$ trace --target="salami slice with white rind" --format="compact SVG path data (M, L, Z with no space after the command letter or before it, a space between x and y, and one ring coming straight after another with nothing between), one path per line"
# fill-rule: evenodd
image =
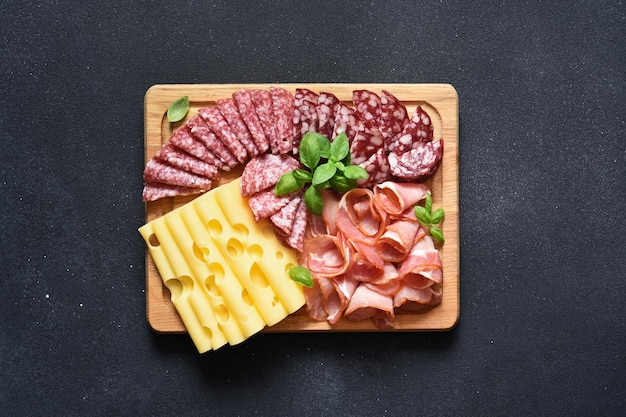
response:
M405 181L414 181L418 182L426 180L437 170L443 154L443 139L433 142L421 142L417 148L413 148L401 154L391 153L388 156L389 163L392 176Z

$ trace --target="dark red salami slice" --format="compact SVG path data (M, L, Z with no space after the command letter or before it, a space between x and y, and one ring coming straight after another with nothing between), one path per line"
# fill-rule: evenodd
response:
M229 168L224 166L224 164L194 135L191 132L187 125L184 125L176 130L168 142L169 142L178 148L210 164L215 166L219 169L223 169L228 170Z
M304 243L305 237L308 221L308 211L306 207L305 203L302 198L297 208L296 216L289 235L285 237L285 242L291 247L301 252L303 251L304 247Z
M334 128L335 118L339 100L334 94L326 92L320 92L318 99L317 105L318 121L317 132L328 138L332 138Z
M440 164L443 153L443 139L433 142L420 142L418 146L407 151L401 154L391 153L388 156L392 177L393 176L401 180L418 182L426 180L435 173Z
M361 121L359 130L352 142L350 148L352 163L358 165L364 162L368 159L380 149L384 149L384 140L378 127L369 125Z
M215 180L219 178L219 171L217 167L191 155L180 149L168 142L156 153L155 158L159 159L177 168Z
M368 172L370 178L362 180L358 180L358 186L365 188L370 188L387 180L391 177L391 171L389 161L385 152L384 148L381 147L371 156L364 162L359 165Z
M249 198L248 203L251 210L257 222L269 217L276 213L289 203L289 202L293 197L292 195L276 196L273 189L269 189L255 194Z
M290 200L288 204L284 206L281 210L271 216L270 219L271 222L274 226L276 232L285 236L289 235L291 231L296 215L298 207L302 199L300 195L296 195L295 197Z
M247 126L250 133L258 150L259 154L266 152L269 147L269 140L265 133L256 111L250 90L242 89L233 94L233 98L241 117Z
M358 132L359 128L359 124L356 116L352 108L342 102L338 102L336 110L332 138L334 139L339 133L345 132L350 143L351 143Z
M225 119L238 140L244 147L247 153L251 158L259 154L259 152L248 128L241 116L233 98L217 99L216 104L218 109Z
M245 162L247 158L247 151L238 139L221 113L216 107L208 107L200 110L199 111L200 116L207 122L207 124L215 135L226 147L237 160L241 163Z
M200 189L205 191L210 189L212 184L211 179L191 173L172 166L161 161L155 158L150 159L148 162L144 170L144 178L146 182L158 182L173 185Z
M179 186L155 182L146 182L146 183L143 189L142 200L146 202L151 201L155 201L162 198L170 197L191 195L201 193L202 190L195 188Z
M255 89L250 91L251 96L255 110L267 139L268 139L270 148L273 154L279 154L278 149L279 149L276 132L272 99L270 92L266 90Z
M381 98L375 93L368 90L353 90L353 102L355 113L359 119L360 119L367 125L371 127L376 127L380 126L381 106Z
M275 125L277 140L277 153L282 154L292 152L294 135L294 117L295 99L293 94L283 88L272 86L270 90L274 115Z
M381 104L380 129L383 137L387 143L393 139L396 135L400 133L409 122L408 112L405 106L393 95L387 91L383 90L381 96Z
M217 137L200 114L198 114L187 121L187 125L189 128L191 133L209 149L223 164L223 170L229 170L239 164L239 163L226 147Z
M388 151L399 154L405 153L407 150L418 148L422 142L431 142L433 139L434 128L428 113L418 106L414 114L409 123L405 125L401 133L391 140L388 144Z
M264 154L256 157L247 163L242 174L240 187L242 196L246 197L275 186L278 181L283 174L290 172L300 167L300 163L295 159L288 155L282 155Z
M294 128L293 153L297 154L299 149L299 145L302 138L307 132L317 132L318 124L318 120L317 105L319 96L311 90L298 88L294 96Z

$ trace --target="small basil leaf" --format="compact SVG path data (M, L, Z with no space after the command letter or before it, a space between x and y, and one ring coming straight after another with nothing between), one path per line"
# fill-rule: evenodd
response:
M426 225L430 225L431 223L430 213L426 211L425 207L417 205L414 209L415 214L417 219L421 224Z
M353 179L349 179L342 175L336 175L328 181L332 189L341 193L344 193L356 187L358 183Z
M312 274L309 269L303 266L294 266L289 269L289 277L295 282L307 287L312 288L313 286L313 279Z
M169 122L177 122L183 119L186 115L189 109L190 105L189 96L182 96L173 102L169 107L167 111L167 117Z
M317 139L320 151L320 155L322 158L329 159L330 157L330 143L328 139L324 136L320 134L316 134L316 139Z
M316 187L312 186L305 191L304 198L305 204L309 212L313 214L318 216L322 214L323 206L323 202L321 194L319 190Z
M344 132L343 136L342 134L338 135L333 141L330 145L330 159L334 162L340 161L344 159L349 152L349 145L347 137Z
M298 183L301 187L312 180L312 175L309 171L298 169L297 169L292 172L294 177Z
M369 178L369 175L365 169L359 166L355 165L350 165L345 168L344 173L345 176L350 179L365 179Z
M428 193L426 197L425 205L424 206L426 210L429 214L432 212L432 197L430 193Z
M339 171L343 172L344 171L346 167L344 163L340 161L338 161L333 163Z
M431 227L430 230L430 232L433 238L434 238L442 243L446 242L445 241L443 235L443 233L441 229L437 227Z
M444 217L444 211L442 208L438 208L432 213L431 218L431 223L434 224L440 224Z
M341 162L346 166L349 166L351 163L351 154L349 151L348 153L345 157Z
M315 133L309 131L303 138L300 143L299 150L300 159L303 165L304 165L313 171L316 168L320 160L320 147Z
M301 186L294 176L293 172L289 172L281 176L274 189L274 194L277 196L285 195L298 190Z
M312 183L315 186L323 183L331 179L335 175L337 168L333 164L325 163L318 166L315 170L313 174Z

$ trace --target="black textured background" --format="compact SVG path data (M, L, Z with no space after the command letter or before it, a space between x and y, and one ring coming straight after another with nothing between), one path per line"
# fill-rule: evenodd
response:
M319 416L491 415L618 416L626 407L625 261L626 257L626 115L626 6L620 1L468 1L389 1L139 2L3 2L0 6L0 305L0 416L284 415ZM450 83L458 90L460 126L461 318L457 327L448 333L357 334L260 334L245 343L200 356L186 336L152 334L145 320L144 243L136 229L142 225L143 97L150 85L162 83L244 83L248 82L361 82Z

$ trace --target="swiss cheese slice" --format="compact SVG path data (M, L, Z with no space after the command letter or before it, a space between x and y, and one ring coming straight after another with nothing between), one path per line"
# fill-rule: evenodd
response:
M217 349L227 343L233 345L241 342L264 328L275 324L302 307L305 302L302 287L288 277L289 268L297 264L295 251L282 245L276 237L270 223L266 220L257 223L248 207L247 198L242 198L240 192L240 178L208 192L186 204L142 226L139 230L146 243L165 286L170 289L172 301L199 352Z

